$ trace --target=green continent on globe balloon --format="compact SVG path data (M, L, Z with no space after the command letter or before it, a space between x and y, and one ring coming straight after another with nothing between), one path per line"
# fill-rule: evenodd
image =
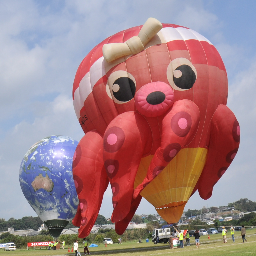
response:
M41 170L47 172L45 171L53 172L47 167L43 166L39 166L39 167Z

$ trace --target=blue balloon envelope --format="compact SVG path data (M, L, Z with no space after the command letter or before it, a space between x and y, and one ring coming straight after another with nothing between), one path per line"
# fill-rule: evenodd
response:
M72 167L73 156L78 143L78 142L66 136L51 136L43 139L35 144L28 150L23 159L20 167L19 176L20 186L25 197L31 206L45 224L47 225L50 232L54 237L58 237L62 230L75 215L79 201L77 195L73 178Z

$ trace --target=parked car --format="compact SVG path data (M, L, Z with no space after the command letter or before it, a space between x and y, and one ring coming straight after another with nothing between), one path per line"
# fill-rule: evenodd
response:
M236 226L233 228L237 231L241 231L242 226L241 228L241 226Z
M214 228L209 228L207 231L208 234L218 234L218 231Z
M190 237L194 236L195 230L190 230L189 233Z
M16 245L12 242L10 243L6 243L6 246L4 248L5 251L15 251L16 249Z
M104 244L113 244L113 240L110 238L104 238Z
M207 231L204 229L200 229L199 232L200 236L203 235L208 235Z

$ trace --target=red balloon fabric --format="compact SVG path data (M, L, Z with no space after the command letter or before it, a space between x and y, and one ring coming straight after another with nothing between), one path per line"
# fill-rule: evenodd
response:
M75 112L85 134L77 147L73 163L74 178L80 203L76 216L73 221L74 225L79 226L79 237L87 237L97 217L105 191L110 181L113 197L113 212L111 220L116 224L116 232L121 235L125 230L143 197L155 206L158 213L170 224L178 221L189 198L197 189L204 200L211 196L213 187L225 172L233 160L238 150L240 139L240 127L233 112L227 107L228 85L226 70L218 52L209 40L191 29L171 24L161 24L162 28L157 29L144 25L122 31L108 38L94 48L84 59L77 70L73 87L73 96ZM102 50L107 52L104 58ZM152 35L146 40L145 35Z

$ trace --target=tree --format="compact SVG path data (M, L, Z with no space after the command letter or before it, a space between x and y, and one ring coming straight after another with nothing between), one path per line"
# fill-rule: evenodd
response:
M215 218L214 225L217 230L220 225L220 222L217 218L216 220Z
M114 243L118 243L118 239L119 237L117 233L112 229L110 230L106 233L106 237L111 238L112 239Z
M154 221L158 219L153 215L149 214L146 219L150 222L150 221Z
M6 232L0 235L0 239L3 240L11 236L12 235L8 232Z
M251 213L249 214L245 214L242 218L238 220L238 223L241 225L255 225L256 215L256 213Z
M50 235L49 230L41 230L39 234L42 235Z
M210 207L210 212L215 213L217 213L219 210L219 208L217 207Z
M256 202L254 202L246 198L242 198L244 199L241 199L235 202L231 203L228 204L229 207L233 207L237 210L244 212L249 212L256 211Z
M102 234L98 234L98 236L97 234L94 240L96 243L102 243L104 240L104 238Z
M143 220L141 216L139 215L134 214L134 215L131 221L135 222L137 224L143 223Z
M201 211L199 210L195 210L197 209L193 210L189 209L185 212L185 216L188 218L189 217L196 216L201 214Z
M21 219L17 219L11 218L7 221L6 221L3 219L1 219L0 224L0 231L6 231L7 229L12 227L13 228L16 230L24 230L29 229L38 230L38 229L42 224L43 223L41 219L39 217L35 217L29 216L31 217L24 217Z
M99 225L103 225L107 223L107 222L106 218L102 215L98 214L98 216L96 220L95 224Z
M208 209L205 207L204 206L201 210L202 213L204 214L208 212Z
M188 227L189 230L199 229L198 230L202 228L206 228L207 226L207 224L206 223L201 221L202 220L196 219L192 221L191 221Z
M160 228L160 225L158 221L151 221L146 224L147 228L147 230L151 232L156 228Z

